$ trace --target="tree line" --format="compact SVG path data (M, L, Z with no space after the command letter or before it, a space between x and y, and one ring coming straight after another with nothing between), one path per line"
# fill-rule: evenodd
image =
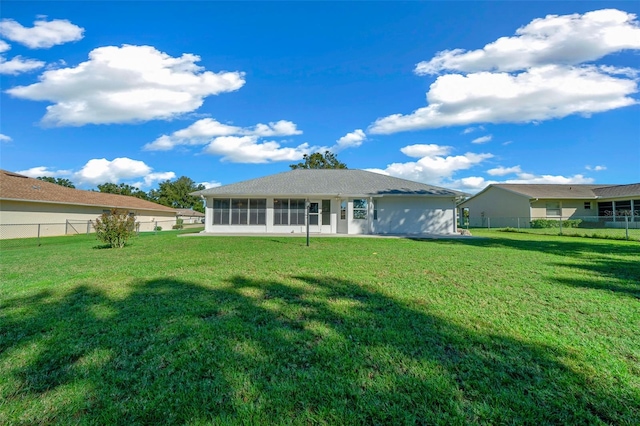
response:
M192 192L205 189L204 185L195 183L192 179L183 176L173 181L169 180L160 183L158 189L152 189L148 193L134 186L123 183L117 184L109 182L97 185L97 189L91 189L97 192L131 196L156 203L173 208L180 209L192 209L200 212L204 212L204 207L200 197L189 195ZM75 185L69 179L48 177L37 177L37 179L48 182L75 189Z
M183 176L173 181L167 180L159 184L159 189L151 189L148 193L136 187L123 183L117 184L109 182L97 185L97 192L131 196L177 209L191 209L204 213L204 206L199 196L188 195L192 192L205 189L204 185L195 183L192 179ZM288 165L292 169L347 169L346 164L338 160L335 154L326 150L324 154L319 152L303 155L303 162ZM75 184L68 179L43 176L36 179L75 189Z

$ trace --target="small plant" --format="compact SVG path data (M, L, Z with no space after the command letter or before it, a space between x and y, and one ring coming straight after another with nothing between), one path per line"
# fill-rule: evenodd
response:
M184 220L182 219L177 219L176 222L176 224L171 228L175 229L179 229L177 230L183 229L183 224Z
M162 227L160 226L155 226L154 229L154 231L162 231Z
M103 213L100 217L96 219L94 227L95 227L97 238L101 241L108 244L113 248L120 248L124 247L128 239L134 235L135 229L135 219L133 215L129 215L127 211L113 208L108 212Z

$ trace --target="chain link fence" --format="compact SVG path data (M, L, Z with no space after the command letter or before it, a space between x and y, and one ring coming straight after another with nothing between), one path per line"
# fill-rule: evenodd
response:
M624 215L614 216L584 216L531 218L523 217L481 217L461 218L460 226L465 229L482 228L548 235L564 235L597 238L623 239L640 241L640 216L628 216Z
M45 244L64 244L78 239L60 237L84 236L90 239L95 239L94 222L90 220L86 221L76 220L68 220L64 223L22 224L0 224L0 248L4 249L6 248L32 246L39 246ZM161 221L136 222L136 234L143 233L155 233L175 229L176 224L175 220ZM186 225L185 228L193 227L202 227L202 225Z

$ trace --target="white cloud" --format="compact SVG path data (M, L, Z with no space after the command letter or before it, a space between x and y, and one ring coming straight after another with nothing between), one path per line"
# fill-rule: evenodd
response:
M45 166L40 166L17 172L17 173L36 178L44 176L54 177L58 177L62 176L67 177L80 186L96 185L108 182L113 183L121 183L126 182L131 185L138 188L149 187L158 182L174 179L176 176L174 172L153 172L153 169L142 161L123 157L121 158L116 158L111 161L104 158L98 159L90 159L79 171L65 170L55 170ZM132 182L133 179L143 179L140 181Z
M509 174L513 174L522 173L521 167L519 165L517 166L509 167L505 167L499 166L499 167L488 170L487 173L492 176L504 176Z
M50 101L55 104L48 106L43 122L58 125L80 126L85 124L124 123L173 118L181 114L193 111L200 107L207 96L238 90L245 84L243 72L219 72L205 71L195 63L201 58L191 54L173 57L150 46L123 45L122 47L108 46L95 49L89 53L89 60L73 68L64 68L45 71L40 77L40 82L30 85L11 88L6 92L16 97L39 101Z
M7 61L4 56L0 56L0 74L16 75L20 73L31 71L41 68L45 65L45 62L37 60L31 59L26 59L18 55Z
M244 134L251 135L255 135L261 137L288 136L293 135L297 135L302 134L302 131L298 130L295 124L289 121L285 120L281 120L277 122L271 122L265 125L261 123L257 124L254 129L250 130L246 130Z
M81 170L75 174L76 179L82 183L100 184L106 182L117 183L121 181L140 177L151 173L152 169L143 162L138 160L134 160L124 157L110 161L104 158L100 159L90 159Z
M509 140L510 141L506 141L501 144L504 146L505 146L509 145L513 143L513 141Z
M209 154L222 156L222 160L239 163L263 163L279 161L293 161L301 159L303 155L309 153L314 149L306 143L300 145L296 147L283 147L278 143L274 141L270 141L259 143L257 135L250 135L248 136L222 136L214 138L205 148L204 152Z
M386 134L404 131L477 123L532 122L565 117L572 114L586 115L632 105L637 102L629 95L637 92L637 83L632 80L613 77L592 66L570 67L549 65L530 69L517 75L482 72L465 75L455 74L440 76L431 86L427 95L428 106L419 109L408 115L396 114L378 119L368 128L371 133Z
M522 172L517 174L518 178L508 179L504 181L488 180L482 177L472 176L450 181L444 183L446 187L472 193L478 192L491 184L501 183L524 184L588 184L593 183L594 179L578 174L572 176L552 175L538 175Z
M588 165L584 168L590 171L594 171L598 172L599 171L603 171L607 169L607 166L597 165L593 167L592 167Z
M210 181L206 182L200 182L196 184L198 185L202 185L207 189L221 186L222 185L220 182L214 181Z
M395 114L377 119L369 128L369 133L386 134L404 131L481 123L522 123L561 118L574 114L588 115L632 105L638 102L630 96L638 92L637 77L638 69L588 63L613 53L640 48L640 27L635 15L618 10L606 9L586 13L560 16L552 15L534 21L519 29L514 37L503 37L481 49L470 51L457 49L440 52L432 59L418 63L415 70L418 75L451 73L438 76L427 92L427 105L409 114ZM462 133L469 133L475 129L471 126Z
M295 123L289 121L283 120L266 124L260 123L253 127L244 128L221 123L214 119L210 118L204 118L183 129L174 132L170 135L162 135L154 141L145 145L143 150L155 151L170 150L177 146L184 145L204 145L210 143L213 138L224 136L250 136L255 137L278 136L290 136L302 134L302 131L298 130Z
M544 18L535 19L527 25L518 29L514 37L502 37L478 50L468 51L457 49L438 52L432 60L420 62L416 65L415 72L420 75L439 73L444 70L463 72L494 71L513 71L550 64L574 65L596 60L612 53L628 49L640 49L640 31L636 15L613 9L603 9L582 14L560 15L549 15Z
M484 126L479 126L475 127L469 127L464 129L462 133L463 134L468 134L473 132L479 130L483 131L484 129L485 131Z
M4 134L1 134L0 132L0 142L8 142L12 141L12 138Z
M2 40L0 40L0 53L3 53L9 50L10 50L11 46L9 44Z
M451 150L451 147L447 146L443 146L435 144L414 144L416 145L411 145L401 148L400 151L404 154L410 157L417 158L421 158L429 156L439 156L448 154Z
M487 135L485 136L479 137L473 140L472 139L472 143L477 144L481 144L486 143L492 140L493 136L491 135Z
M34 26L30 28L24 27L19 23L11 19L3 19L0 23L0 34L7 39L17 42L33 49L40 48L49 48L53 46L82 39L83 37L84 28L77 26L66 20L54 20L48 21L41 19L34 21Z
M365 132L361 129L357 129L352 132L348 133L342 137L337 140L335 145L331 149L331 151L336 152L340 151L347 148L360 146L366 138Z
M406 179L438 185L451 178L456 172L469 169L479 164L488 159L494 156L489 153L466 153L463 155L447 155L450 151L451 147L441 146L432 144L430 145L413 145L402 148L401 151L409 156L416 157L423 155L419 160L405 163L394 163L390 164L384 169L373 169L372 171Z
M34 178L41 177L51 177L68 176L72 174L72 172L68 170L52 170L45 166L34 167L29 169L16 172L16 173L24 175L30 177Z

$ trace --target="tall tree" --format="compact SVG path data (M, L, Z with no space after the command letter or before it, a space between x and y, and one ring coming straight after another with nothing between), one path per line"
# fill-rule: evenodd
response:
M58 178L43 176L44 177L40 177L36 178L36 179L47 182L53 183L62 186L75 189L75 185L68 179L64 178Z
M152 190L148 193L151 200L163 205L174 208L181 208L192 209L200 212L204 212L204 207L200 197L189 195L192 192L205 189L204 185L195 183L192 179L183 176L173 181L167 180L159 184L158 190Z
M306 154L302 157L304 161L296 164L292 164L288 167L292 169L347 169L347 165L339 161L334 153L326 150L324 154L318 152L311 154Z
M143 191L136 187L126 184L122 183L118 184L108 182L106 183L97 185L99 192L131 196L142 199L146 200L150 199L146 192Z

